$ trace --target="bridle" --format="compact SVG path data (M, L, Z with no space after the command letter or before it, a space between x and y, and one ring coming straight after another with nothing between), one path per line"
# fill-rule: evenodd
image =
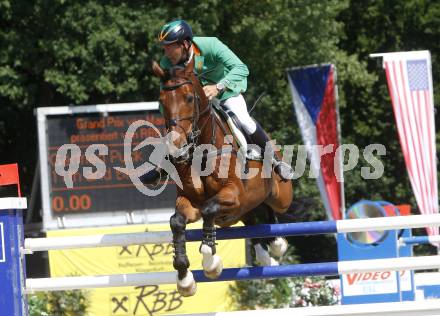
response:
M187 144L176 152L171 158L175 163L185 163L191 159L193 151L198 144L199 137L210 118L214 122L214 117L211 104L208 104L206 108L202 111L200 111L201 100L195 89L193 89L194 110L193 115L182 117L177 117L170 119L165 116L165 124L168 132L172 126L174 126L182 130L185 136ZM170 85L165 85L160 89L167 91L173 91L187 84L194 86L193 82L187 78L185 81ZM191 129L189 132L182 127L178 122L189 120L191 121ZM198 126L199 119L206 114L209 114L208 118L200 128ZM213 131L211 143L214 144L215 138L215 130L213 124Z

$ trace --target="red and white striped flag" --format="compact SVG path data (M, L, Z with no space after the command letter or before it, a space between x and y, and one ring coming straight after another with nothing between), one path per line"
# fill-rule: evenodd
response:
M389 91L391 97L401 145L410 180L420 212L425 215L439 212L438 198L436 154L434 108L433 101L433 90L431 68L431 59L429 51L415 51L381 54L383 58L383 63L386 73ZM429 235L438 234L438 227L426 228Z

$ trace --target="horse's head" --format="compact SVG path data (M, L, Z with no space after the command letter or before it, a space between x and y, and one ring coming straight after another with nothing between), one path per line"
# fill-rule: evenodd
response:
M163 106L165 120L168 136L168 144L170 153L176 161L185 161L189 159L191 151L195 146L201 131L198 126L198 122L202 111L202 102L207 102L206 98L196 78L193 73L193 63L191 63L185 68L179 67L175 67L168 71L163 70L156 62L153 62L153 71L161 80L160 102Z

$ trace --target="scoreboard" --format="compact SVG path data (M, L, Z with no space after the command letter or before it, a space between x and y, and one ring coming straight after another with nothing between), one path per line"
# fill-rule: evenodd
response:
M150 145L138 150L132 150L147 137L160 137L157 131L164 135L164 121L159 111L157 102L141 102L139 103L115 104L103 105L38 108L37 113L43 208L43 226L45 230L64 228L135 224L167 221L174 208L176 190L174 182L161 183L167 187L158 196L146 196L136 188L128 175L117 169L125 166L124 145L129 147L132 162L135 168L146 162L153 149ZM146 125L140 127L129 136L130 143L126 143L127 130L131 124L139 120L146 121L154 125L155 129Z

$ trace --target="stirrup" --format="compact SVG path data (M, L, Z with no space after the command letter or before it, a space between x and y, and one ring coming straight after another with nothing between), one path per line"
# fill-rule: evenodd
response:
M275 163L274 170L281 178L284 182L288 181L293 179L294 173L292 168L290 165L283 161L276 161Z

